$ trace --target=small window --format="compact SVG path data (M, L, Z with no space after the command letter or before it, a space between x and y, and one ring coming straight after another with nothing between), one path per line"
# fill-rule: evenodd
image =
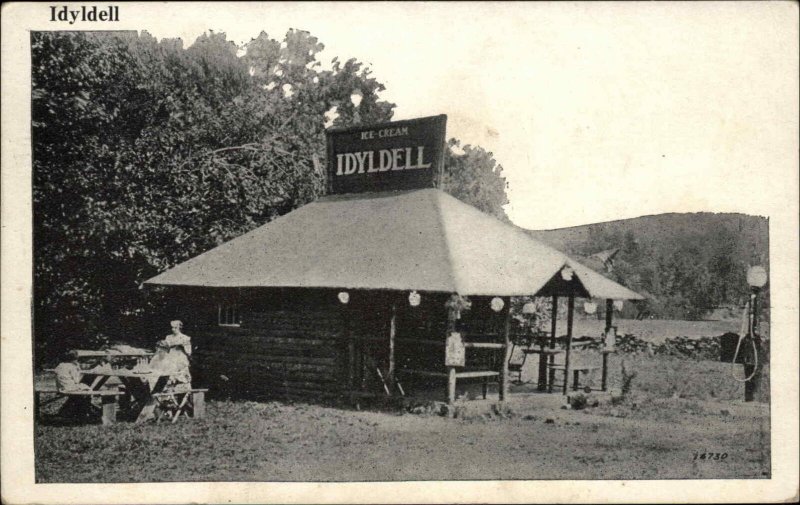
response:
M238 304L222 303L218 305L218 326L240 326L241 322L241 317Z

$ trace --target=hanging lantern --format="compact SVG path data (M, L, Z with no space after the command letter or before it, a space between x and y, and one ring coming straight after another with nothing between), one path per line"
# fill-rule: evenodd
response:
M585 313L590 314L595 314L597 309L597 305L595 303L591 302L585 302L584 305L584 309Z
M561 276L563 280L568 282L571 281L574 275L574 271L571 267L567 266L565 266L561 271Z
M624 304L623 300L615 300L613 303L614 309L619 312L620 311L623 309L624 305Z
M345 291L341 291L343 292L339 292L337 296L339 301L343 304L348 304L350 299L349 293Z
M502 299L498 297L494 297L491 301L490 305L492 310L496 312L500 312L503 308L504 307L504 303Z
M528 302L523 305L522 309L522 313L526 315L531 315L536 313L536 307L534 303L532 302Z
M410 306L415 307L419 306L421 302L421 295L416 291L412 291L409 295L408 299L409 301Z

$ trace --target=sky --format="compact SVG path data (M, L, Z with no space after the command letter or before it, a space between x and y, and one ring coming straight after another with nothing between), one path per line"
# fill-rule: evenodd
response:
M448 115L448 136L491 150L504 169L510 202L505 209L514 223L530 229L548 229L667 212L738 212L770 216L784 199L796 199L798 82L797 7L794 3L618 3L408 4L366 3L350 4L206 4L189 8L167 4L149 7L154 22L139 24L157 37L181 37L187 45L208 29L225 32L230 40L243 44L263 31L280 40L289 28L308 30L327 47L317 56L322 63L354 57L370 65L374 76L387 86L381 97L397 104L395 120L443 113Z

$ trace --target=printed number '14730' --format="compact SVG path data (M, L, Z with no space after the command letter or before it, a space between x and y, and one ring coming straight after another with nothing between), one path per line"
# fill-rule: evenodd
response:
M703 453L693 452L693 460L702 460L723 461L728 457L728 453L724 452L723 453L719 453L701 452Z

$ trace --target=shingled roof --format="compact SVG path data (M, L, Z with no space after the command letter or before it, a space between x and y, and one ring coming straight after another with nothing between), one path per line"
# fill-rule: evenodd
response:
M583 287L592 296L620 299L642 298L635 293L573 261L561 253L533 239L524 232L474 208L437 189L323 197L185 262L149 280L145 284L218 287L286 287L407 290L454 292L464 295L487 295L510 296L535 294L566 265L571 266Z

